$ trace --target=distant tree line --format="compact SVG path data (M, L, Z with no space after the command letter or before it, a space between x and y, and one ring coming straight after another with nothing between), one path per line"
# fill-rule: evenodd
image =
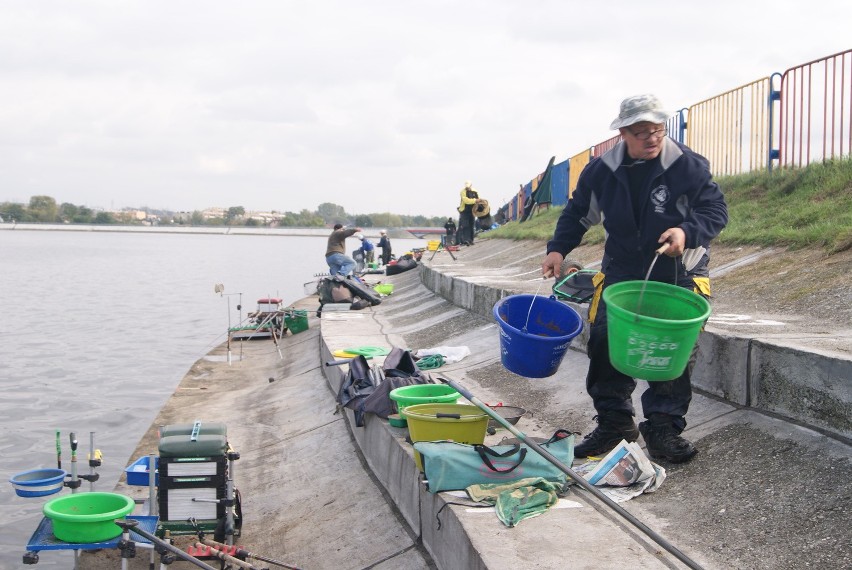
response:
M100 224L214 226L295 227L326 227L338 223L368 228L425 227L439 227L444 225L446 218L394 214L389 212L362 214L347 213L342 206L328 202L320 204L315 212L304 209L299 212L248 212L241 206L184 212L175 212L146 208L126 208L120 211L107 212L69 203L58 204L51 196L31 196L28 204L9 202L0 202L0 218L5 222L37 223Z

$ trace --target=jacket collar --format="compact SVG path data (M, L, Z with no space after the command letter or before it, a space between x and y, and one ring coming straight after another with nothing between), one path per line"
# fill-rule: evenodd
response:
M683 153L682 149L669 137L665 137L663 147L660 154L660 163L664 171L667 170ZM626 145L623 141L619 141L613 148L602 156L601 159L614 173L621 164L626 150Z

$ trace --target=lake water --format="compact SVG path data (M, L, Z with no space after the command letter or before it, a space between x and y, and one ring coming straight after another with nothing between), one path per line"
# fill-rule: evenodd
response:
M328 269L324 262L326 237L91 232L0 230L0 381L3 389L0 427L0 568L20 568L28 540L42 518L41 506L58 495L30 499L18 498L8 481L14 474L31 469L56 466L55 433L61 431L62 467L70 471L70 431L78 438L78 474L88 473L87 457L91 431L104 460L95 490L111 491L126 467L139 440L192 364L226 339L228 327L239 323L262 297L280 297L286 305L305 297L304 284ZM69 567L70 556L43 550L38 567ZM425 247L425 240L392 240L396 254L413 247ZM357 240L349 238L348 251L357 248ZM213 291L216 284L224 285L222 295Z

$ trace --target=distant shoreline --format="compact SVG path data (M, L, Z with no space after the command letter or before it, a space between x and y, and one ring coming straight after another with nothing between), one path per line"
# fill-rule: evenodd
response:
M143 233L209 234L215 235L291 236L326 237L330 234L330 228L264 228L233 226L216 227L202 226L138 226L116 225L66 224L10 223L0 223L0 230L15 231L63 231L88 232ZM419 239L406 229L392 228L387 230L392 238L407 239ZM365 228L362 233L367 237L378 239L380 229Z

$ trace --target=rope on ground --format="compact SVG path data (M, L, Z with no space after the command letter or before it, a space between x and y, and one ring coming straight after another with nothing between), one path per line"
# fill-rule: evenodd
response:
M445 364L445 360L443 355L439 354L425 356L416 361L415 364L419 370L429 370L439 368Z

